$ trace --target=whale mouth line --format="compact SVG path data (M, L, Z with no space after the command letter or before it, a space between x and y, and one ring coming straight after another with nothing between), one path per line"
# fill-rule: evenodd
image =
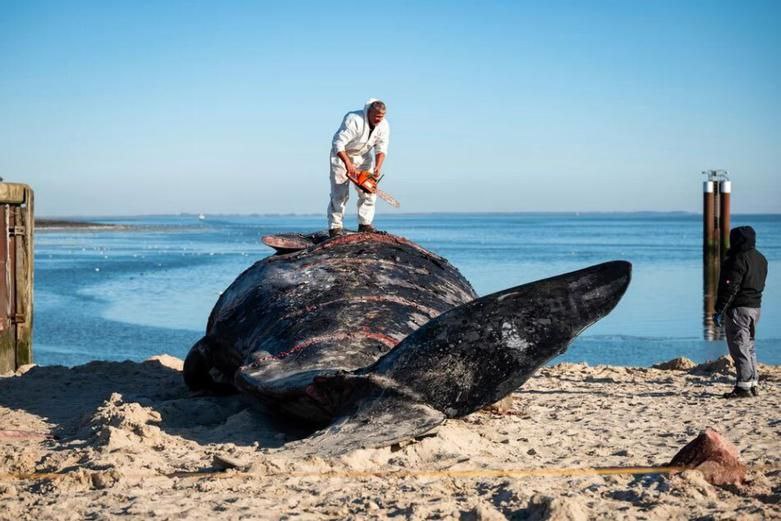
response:
M264 362L271 361L280 361L298 353L313 345L324 342L357 341L368 339L380 342L388 348L394 348L400 341L381 332L368 330L366 327L359 330L351 332L339 331L325 335L315 336L298 343L291 348L285 351L260 357L254 360L252 365L256 366Z
M283 319L292 318L307 313L318 311L328 306L350 304L356 304L372 302L385 302L397 304L415 309L417 311L426 315L431 319L443 313L435 309L396 295L366 295L364 296L336 299L318 304L314 305L309 305L299 310L294 311L284 316Z

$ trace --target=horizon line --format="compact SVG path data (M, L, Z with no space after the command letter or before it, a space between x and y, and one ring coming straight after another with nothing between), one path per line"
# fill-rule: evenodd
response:
M384 213L377 215L382 217L393 216L466 215L552 215L556 214L575 215L639 215L643 214L672 215L684 215L701 216L703 212L695 212L683 210L638 210L630 211L618 210L560 211L553 210L549 211L447 211L425 212L402 212ZM261 213L257 212L243 213L237 213L219 212L215 213L197 212L176 212L174 213L146 213L124 214L58 214L38 215L34 217L45 219L106 218L157 217L166 217L189 216L197 217L201 215L219 217L231 216L250 217L309 217L322 216L321 212L279 212ZM730 215L781 215L781 212L749 212L733 213Z

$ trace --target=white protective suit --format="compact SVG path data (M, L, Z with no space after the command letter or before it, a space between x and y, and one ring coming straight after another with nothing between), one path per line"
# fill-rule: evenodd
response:
M330 180L331 186L330 201L327 212L330 229L342 227L345 207L349 197L350 182L346 174L347 170L343 162L336 154L341 151L345 151L358 171L363 170L373 171L374 158L377 153L387 154L390 130L385 118L371 131L368 119L368 110L371 103L378 100L372 98L366 102L364 110L347 113L333 138L330 156ZM375 211L376 194L369 194L355 187L358 197L358 223L367 225L372 223Z

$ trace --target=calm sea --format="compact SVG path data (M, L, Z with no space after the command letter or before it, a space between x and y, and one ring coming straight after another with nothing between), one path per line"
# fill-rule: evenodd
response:
M187 215L87 219L94 222L134 225L130 230L62 230L38 231L35 244L34 358L38 364L76 365L92 360L141 360L160 352L182 357L203 333L209 312L220 294L244 269L272 252L257 241L264 234L297 231L310 232L324 227L323 216L208 216L204 219ZM408 238L449 259L469 279L480 295L613 259L625 259L634 263L633 280L623 300L610 315L582 334L558 361L583 361L593 364L646 366L682 355L699 362L726 354L724 341L704 341L702 319L701 216L685 214L438 214L404 215L382 214L376 222L383 229ZM781 215L733 215L733 226L751 224L758 232L758 246L770 263L757 344L759 361L781 365Z

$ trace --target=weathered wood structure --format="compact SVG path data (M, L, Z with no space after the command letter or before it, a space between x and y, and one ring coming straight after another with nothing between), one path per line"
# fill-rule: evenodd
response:
M725 170L709 170L702 173L707 177L703 184L703 275L704 315L704 335L706 340L718 340L723 338L723 330L715 325L712 319L715 308L719 278L721 261L726 255L729 245L729 238L731 222L730 206L731 183Z
M12 372L22 365L32 363L33 277L33 234L34 230L33 191L29 186L22 184L0 182L0 225L3 229L0 233L0 289L0 374Z

